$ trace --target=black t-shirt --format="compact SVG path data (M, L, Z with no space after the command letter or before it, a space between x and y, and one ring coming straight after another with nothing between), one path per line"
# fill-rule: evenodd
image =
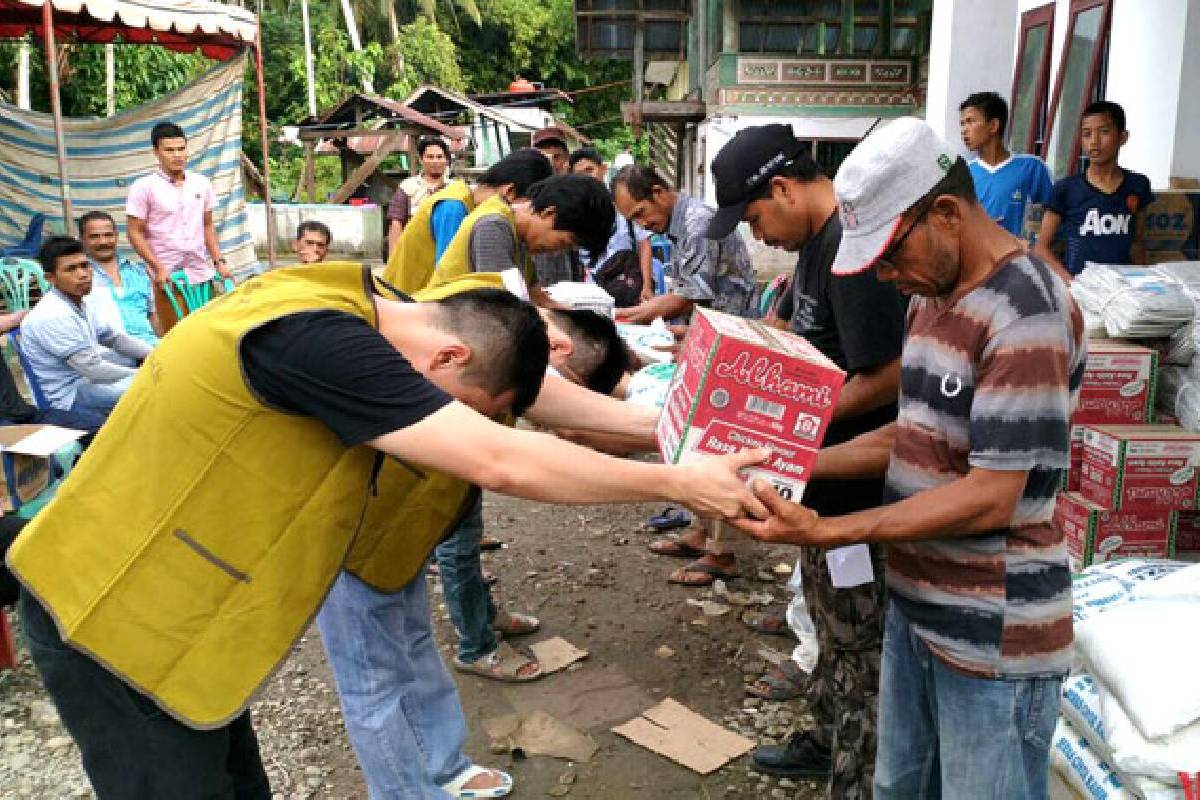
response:
M792 301L791 330L804 337L847 372L848 379L856 373L883 365L899 357L902 349L907 301L891 284L878 281L872 269L850 276L832 276L831 266L838 249L842 233L840 221L835 212L801 250L792 283ZM841 421L825 440L827 445L867 430L871 430L895 419L896 407L892 404L852 421Z
M343 312L324 310L292 314L268 323L246 335L240 348L248 384L267 404L284 411L315 417L329 427L346 446L358 445L389 432L413 425L448 404L454 399L423 377L380 333L361 318Z

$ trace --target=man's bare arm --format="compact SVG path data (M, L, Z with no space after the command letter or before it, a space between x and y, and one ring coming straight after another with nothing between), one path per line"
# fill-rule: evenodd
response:
M212 216L211 210L204 213L204 236L206 248L219 274L224 278L232 278L232 273L227 264L223 259Z
M534 404L527 410L525 417L536 424L553 429L567 429L615 435L639 444L645 450L655 450L654 429L659 415L654 409L624 402L577 385L562 378L548 375Z
M617 310L616 314L619 320L637 324L647 324L658 318L669 319L689 313L694 305L694 301L673 293L658 295L635 306Z
M833 420L853 419L897 401L901 361L899 357L891 361L872 369L856 373L843 387L832 416Z
M859 479L882 478L886 473L895 437L896 422L868 432L843 443L820 450L813 471L813 478L826 480L839 479Z

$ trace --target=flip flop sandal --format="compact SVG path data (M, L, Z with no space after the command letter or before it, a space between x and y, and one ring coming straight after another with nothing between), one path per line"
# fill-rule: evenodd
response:
M524 648L519 649L505 642L501 642L493 652L471 662L463 662L455 656L454 665L460 671L505 682L528 682L543 676L541 666L531 652ZM528 664L534 664L538 668L531 675L520 675L519 671Z
M502 771L473 765L466 769L448 783L441 785L442 789L453 797L466 799L481 798L497 798L507 796L511 791L513 784L512 776ZM485 789L467 789L461 788L478 776L490 773L501 776L503 780L501 785Z
M760 612L746 612L742 617L742 621L752 630L762 634L782 636L795 639L795 635L786 620L786 609L780 608L775 610L768 610Z
M764 675L754 683L746 686L745 690L748 695L770 701L784 701L802 696L807 690L809 677L792 659L788 658L781 662L779 666ZM764 685L766 689L760 689L759 684Z
M492 536L484 534L480 542L480 547L481 551L492 551L501 549L505 545L502 541Z
M693 519L691 514L686 511L672 507L667 507L659 514L649 518L644 526L652 530L663 531L686 527L692 523Z
M674 557L691 558L697 558L705 555L705 551L684 541L680 535L669 535L663 538L651 542L648 548L654 554Z
M693 587L702 587L709 586L718 578L725 580L739 577L739 573L735 570L731 571L707 564L701 561L693 561L671 574L667 579L669 583ZM701 577L697 578L691 577L683 577L688 573L699 573Z
M513 612L499 611L492 622L492 629L506 637L529 635L540 629L540 621L535 617Z

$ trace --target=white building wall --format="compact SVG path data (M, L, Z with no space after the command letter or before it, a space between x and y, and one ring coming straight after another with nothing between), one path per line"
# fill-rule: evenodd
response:
M959 130L959 104L970 94L980 91L995 91L1006 97L1010 94L1016 37L1013 20L1017 18L1018 0L936 0L933 7L926 110L926 120L938 135L963 152Z
M1200 100L1197 96L1197 81L1200 77L1200 3L1183 1L1187 4L1186 26L1183 40L1185 44L1179 73L1178 110L1170 177L1200 179Z

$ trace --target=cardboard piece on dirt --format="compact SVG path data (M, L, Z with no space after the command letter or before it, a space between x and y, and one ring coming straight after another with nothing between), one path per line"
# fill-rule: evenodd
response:
M549 677L532 685L513 685L502 690L505 698L515 711L522 713L541 711L583 731L608 730L612 725L628 719L654 703L655 699L624 672L612 664Z
M554 637L534 644L530 647L542 668L542 674L547 675L559 671L574 663L588 657L588 651L580 649L561 637Z
M667 698L659 704L645 711L642 715L614 728L613 732L674 761L700 774L709 774L754 748L755 744L752 740L727 730L697 714L671 698Z
M494 747L501 746L509 752L519 750L528 756L540 755L554 757L581 763L589 761L599 747L588 735L571 727L542 711L534 711L529 713L516 713L484 720L483 725Z

